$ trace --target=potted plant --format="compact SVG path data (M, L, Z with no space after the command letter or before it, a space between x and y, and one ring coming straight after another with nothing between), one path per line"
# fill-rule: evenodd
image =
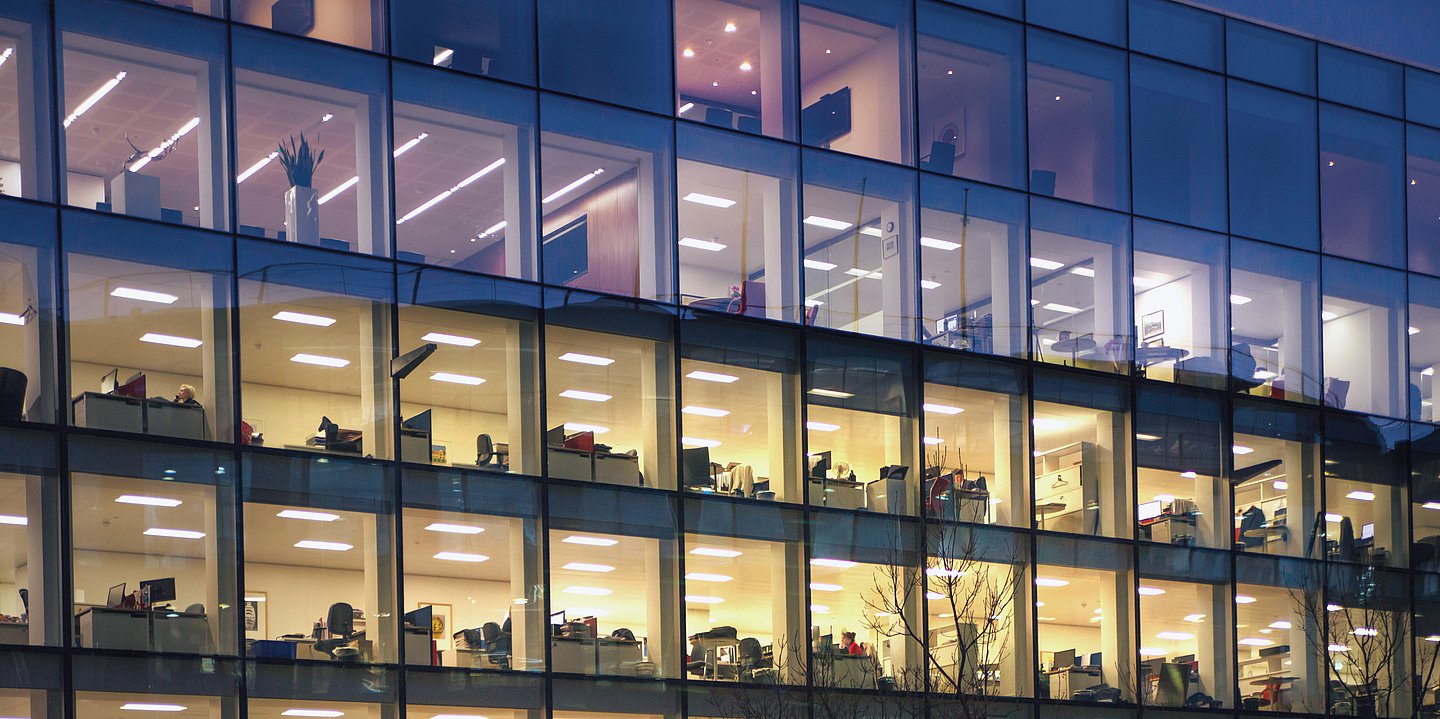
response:
M312 186L314 172L325 156L324 149L315 154L302 132L298 141L293 136L289 138L288 144L284 141L280 142L277 149L278 157L286 173L290 186L284 195L286 236L289 241L315 245L319 244L318 193Z

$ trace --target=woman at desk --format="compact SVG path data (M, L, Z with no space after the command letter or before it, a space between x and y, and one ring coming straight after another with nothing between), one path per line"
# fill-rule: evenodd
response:
M847 631L841 633L840 652L844 654L855 655L863 655L865 652L863 647L855 641L856 637L854 631Z
M181 384L178 389L172 401L176 404L200 406L200 404L195 397L196 390L193 386L186 384Z

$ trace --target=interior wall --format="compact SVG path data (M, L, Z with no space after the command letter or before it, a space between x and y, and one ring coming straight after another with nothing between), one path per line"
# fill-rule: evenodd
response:
M832 150L897 162L902 160L902 111L876 111L881 108L902 108L901 86L897 77L900 65L897 33L883 31L875 46L865 54L821 77L812 80L801 87L802 107L808 107L824 95L848 86L851 90L851 132L829 143Z
M605 184L551 212L544 218L542 237L559 229L582 215L587 215L588 272L565 284L576 287L630 296L639 296L639 245L640 236L638 171L632 169Z
M194 604L205 604L208 578L205 559L173 556L145 555L126 552L105 552L89 550L74 550L74 600L76 604L105 605L109 588L122 582L127 584L126 592L138 591L140 581L171 577L175 577L177 598L172 604L181 608ZM207 608L208 614L215 608Z

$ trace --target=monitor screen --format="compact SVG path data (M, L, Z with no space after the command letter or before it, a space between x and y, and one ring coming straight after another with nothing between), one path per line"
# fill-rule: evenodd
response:
M1057 669L1074 666L1076 664L1077 654L1076 650L1072 648L1054 653L1053 667Z
M163 602L173 601L177 600L175 577L142 581L139 585L143 596L148 589L148 601L152 604Z
M1362 525L1361 530L1361 539L1373 539L1375 527L1373 523L1367 523Z
M566 615L566 611L561 611L550 614L550 624L557 626L563 625L567 623Z
M822 452L810 455L811 466L810 477L824 478L831 466L831 451L824 451Z
M404 614L404 623L412 627L423 627L427 628L432 627L433 607L428 605Z
M118 368L112 370L101 378L100 383L100 391L105 394L113 394L118 386Z
M402 426L404 429L429 434L432 430L432 410L425 410L403 421Z
M111 587L108 592L107 603L107 607L119 607L123 601L126 593L126 583L121 583Z
M1143 521L1157 517L1162 513L1163 503L1159 501L1151 501L1142 503L1138 506L1137 513L1138 520Z
M711 484L712 480L710 469L711 462L708 447L682 448L682 477L686 487L707 486Z

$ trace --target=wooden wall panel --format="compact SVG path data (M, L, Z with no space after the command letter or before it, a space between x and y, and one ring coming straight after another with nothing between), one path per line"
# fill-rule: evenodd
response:
M542 236L559 229L583 214L587 215L588 253L588 272L566 284L573 287L631 296L639 296L639 237L638 172L631 170L554 211L544 219Z

